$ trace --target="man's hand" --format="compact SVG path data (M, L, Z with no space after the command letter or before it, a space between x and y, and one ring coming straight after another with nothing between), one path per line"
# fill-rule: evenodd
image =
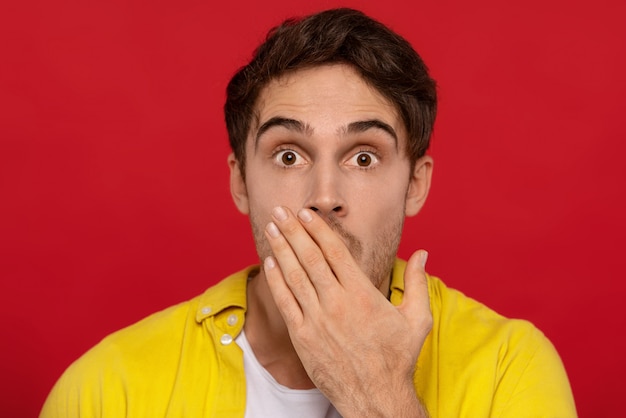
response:
M266 258L264 265L266 278L276 304L288 328L292 342L310 378L344 417L389 416L427 416L417 398L412 379L417 358L432 325L427 284L424 268L427 255L426 251L417 251L409 260L405 274L405 288L403 302L395 308L364 274L339 236L313 210L300 209L297 219L288 209L276 208L273 212L274 222L267 225L266 234L275 257Z

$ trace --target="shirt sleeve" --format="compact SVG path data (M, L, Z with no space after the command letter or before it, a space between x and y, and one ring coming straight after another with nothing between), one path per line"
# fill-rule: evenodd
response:
M556 350L550 341L537 329L533 328L526 349L511 353L511 357L516 360L504 364L503 374L495 393L491 416L500 418L539 417L551 417L568 418L577 416L574 400L567 375L562 362Z
M74 418L123 417L127 415L126 406L126 394L123 381L120 377L120 370L114 356L104 355L96 349L88 352L69 367L57 381L47 398L40 413L40 418Z

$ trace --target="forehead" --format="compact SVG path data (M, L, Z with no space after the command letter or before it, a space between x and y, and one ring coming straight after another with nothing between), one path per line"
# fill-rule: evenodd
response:
M271 81L262 90L255 106L254 118L251 128L251 134L264 122L274 117L284 117L295 118L315 128L339 127L355 121L377 119L391 125L399 133L404 133L404 125L399 117L396 107L377 90L368 83L350 66L343 64L332 64L297 70L283 75Z

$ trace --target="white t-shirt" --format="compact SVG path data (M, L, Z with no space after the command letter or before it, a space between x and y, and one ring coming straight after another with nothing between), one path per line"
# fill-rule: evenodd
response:
M276 418L342 418L331 403L317 388L311 389L291 389L278 383L264 367L257 360L247 340L243 330L235 340L244 353L244 367L246 379L246 405L245 418L271 417Z

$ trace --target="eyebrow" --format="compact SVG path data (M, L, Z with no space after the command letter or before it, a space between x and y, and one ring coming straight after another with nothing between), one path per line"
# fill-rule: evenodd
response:
M294 119L282 117L273 117L262 124L257 131L255 138L255 148L261 136L270 129L276 127L283 127L297 133L309 135L312 133L312 128L301 121ZM372 119L370 120L358 121L348 124L347 127L340 129L345 134L353 134L362 133L372 129L379 129L386 132L394 141L397 148L398 142L398 138L396 133L392 126L378 119Z
M392 126L380 120L376 119L370 119L372 120L359 121L350 123L347 127L346 133L351 134L361 133L367 131L371 129L379 129L385 132L392 137L397 147L398 143L398 138L396 133Z
M281 117L273 117L268 120L261 125L258 130L255 137L255 148L260 138L265 132L274 127L283 127L289 130L294 131L301 134L309 134L313 131L309 126L300 121L299 120Z

